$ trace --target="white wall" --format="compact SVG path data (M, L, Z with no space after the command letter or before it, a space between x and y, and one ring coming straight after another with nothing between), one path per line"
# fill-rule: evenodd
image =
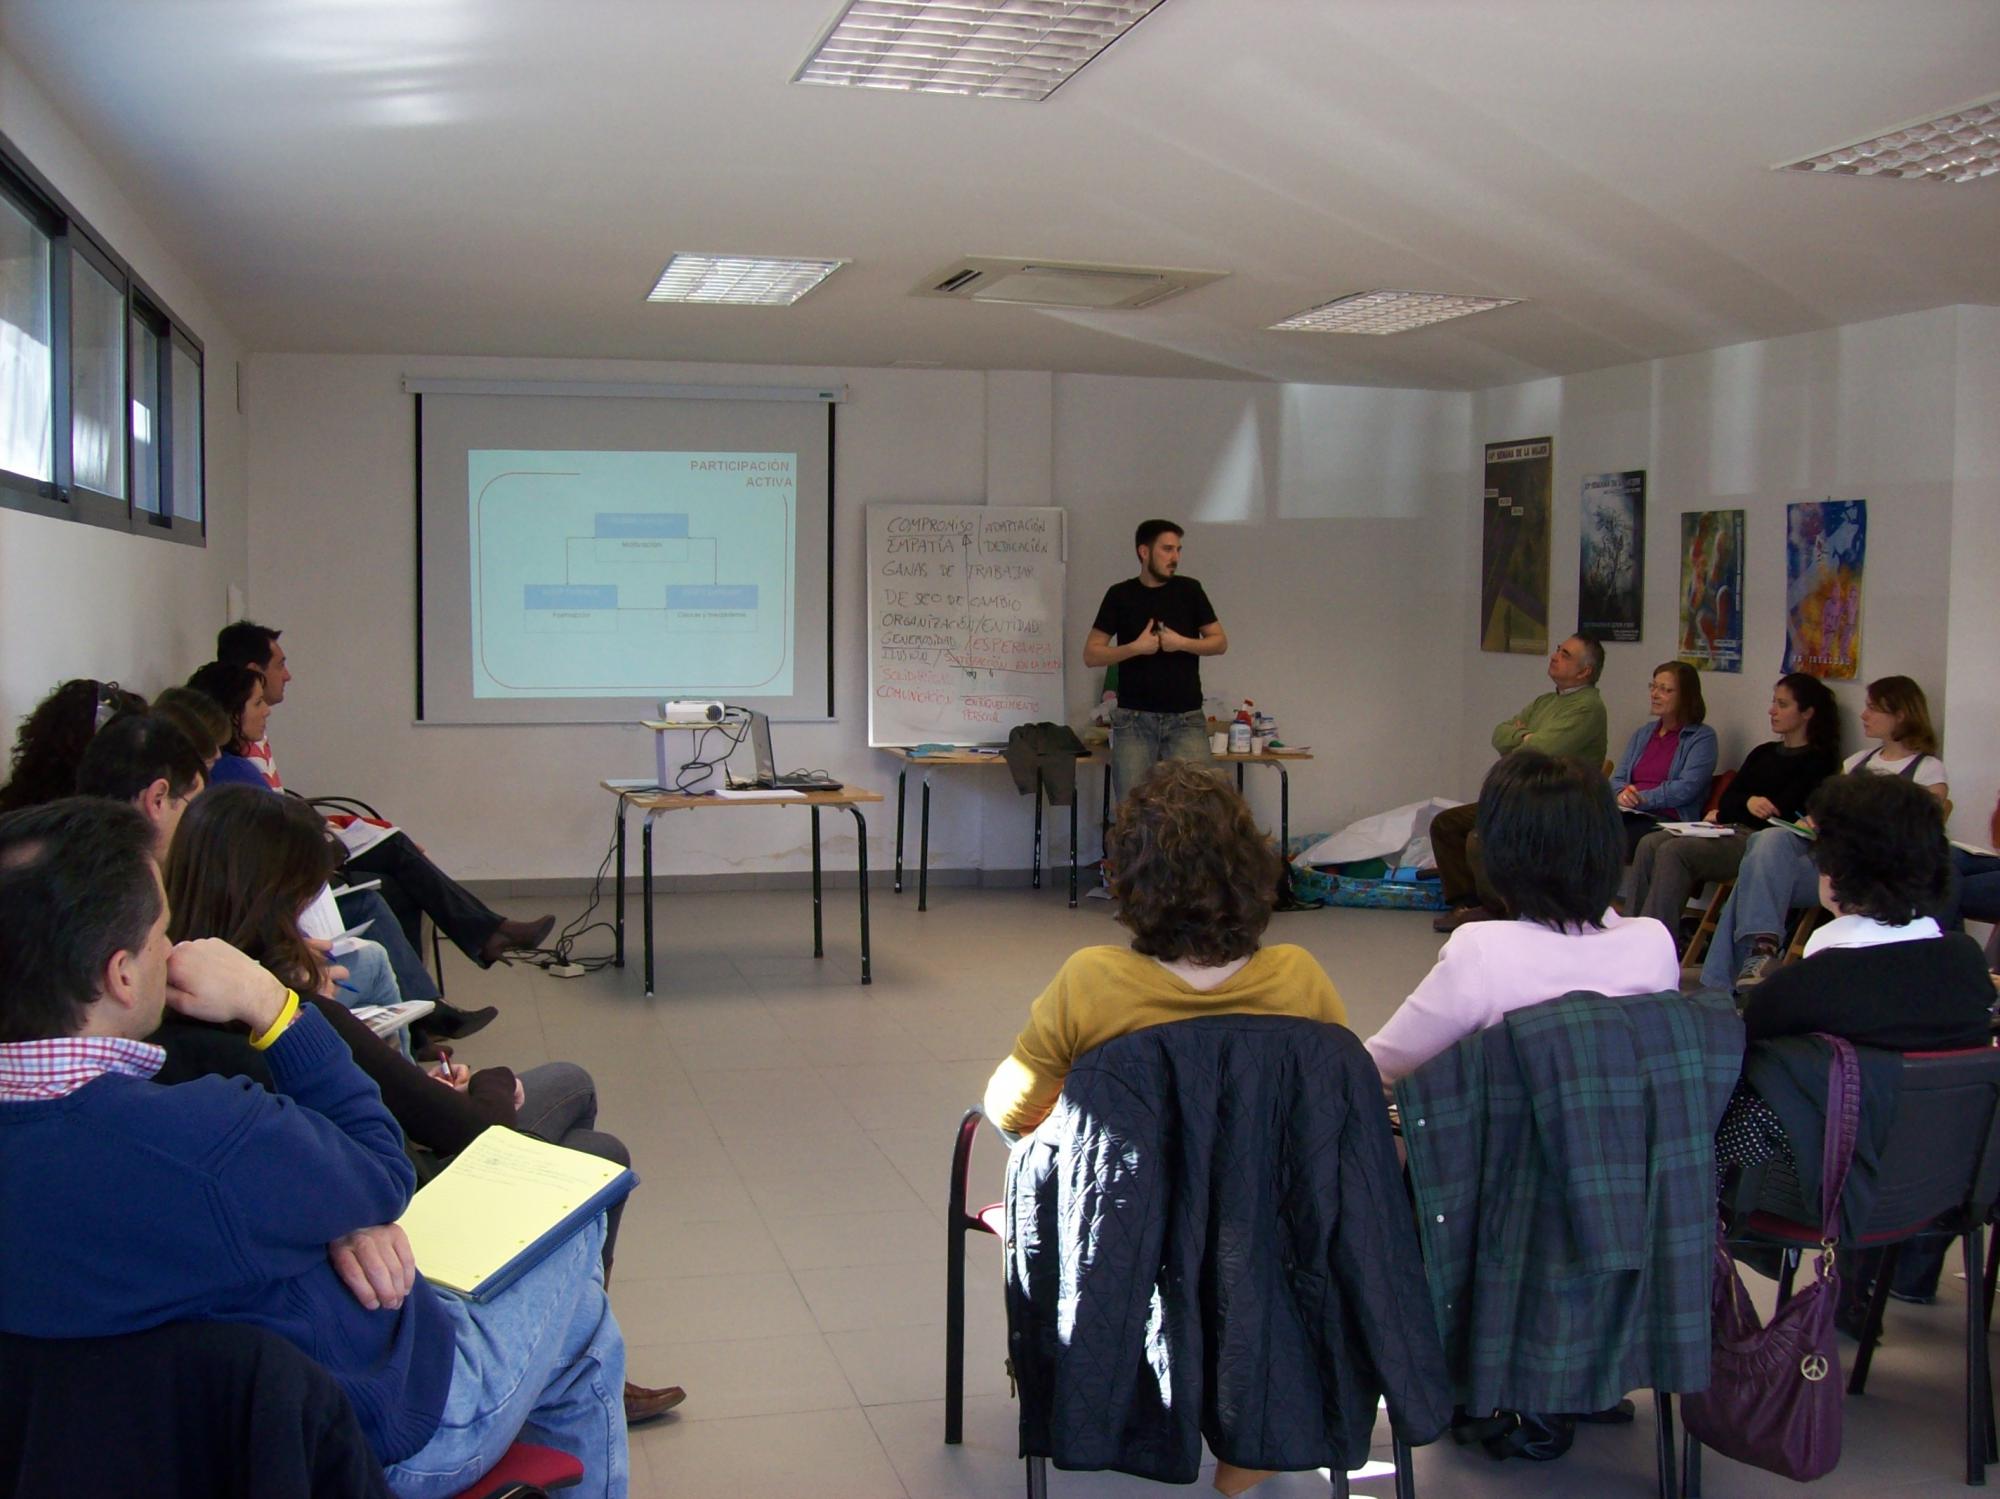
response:
M1074 659L1104 586L1133 570L1131 527L1158 512L1188 525L1188 571L1204 580L1232 637L1232 653L1204 669L1211 688L1273 705L1289 735L1355 763L1320 762L1294 771L1293 828L1324 828L1356 811L1436 790L1455 742L1459 655L1453 643L1415 625L1465 586L1464 540L1450 518L1467 482L1471 398L1459 395L990 372L788 369L503 360L277 355L252 358L245 378L251 454L251 615L281 627L298 680L272 724L288 785L377 796L461 877L528 879L589 874L604 851L610 812L597 778L651 769L646 735L611 727L418 727L411 724L414 634L412 401L398 389L403 373L746 382L843 380L851 389L838 423L837 723L781 726L783 759L822 766L851 783L893 791L889 761L866 747L861 552L863 507L885 501L1056 503L1070 510L1069 652ZM1029 861L1029 810L998 772L940 773L933 822L934 867L1020 869ZM802 816L677 817L663 829L661 868L666 873L755 873L807 867L807 826ZM892 804L871 813L871 865L887 865L895 826ZM1073 709L1091 701L1096 679L1077 664L1070 676ZM1252 798L1275 822L1277 786L1252 779ZM851 867L850 823L840 820L832 867Z
M1987 846L1996 796L2000 794L2000 599L2000 307L1955 308L1958 331L1954 497L1948 568L1950 591L1943 727L1955 808L1951 829L1956 837ZM1928 575L1934 580L1947 576L1947 567L1934 560Z
M0 50L0 129L203 341L207 376L205 440L208 544L202 549L9 510L0 510L0 721L11 726L59 681L80 676L113 679L148 694L185 676L212 655L214 632L224 621L227 586L248 582L244 489L244 425L234 408L234 369L240 348L195 280L162 248L125 189L105 171L10 55Z
M1800 336L1484 391L1474 399L1479 443L1554 435L1552 637L1561 639L1577 622L1580 484L1586 474L1635 468L1648 470L1644 619L1641 642L1608 646L1604 684L1613 755L1646 714L1645 685L1651 667L1676 653L1681 512L1711 509L1745 509L1745 668L1741 674L1703 673L1704 693L1726 767L1770 733L1763 713L1783 659L1785 506L1801 500L1863 498L1869 502L1869 538L1863 588L1861 676L1835 685L1850 751L1861 746L1857 717L1866 680L1900 672L1922 683L1943 723L1956 680L1947 676L1947 581L1962 565L1948 551L1959 542L1972 590L1992 594L1994 478L1995 343L1988 319L1980 387L1966 377L1959 334L1969 309L1945 308ZM1450 616L1464 660L1466 715L1460 773L1469 792L1491 762L1488 729L1546 687L1545 659L1480 652L1476 584L1469 584ZM1954 496L1970 492L1954 447L1973 424L1986 432L1983 457L1967 452L1962 463L1986 474L1985 510L1954 510ZM1946 739L1955 793L1977 763L1992 763L1991 732ZM1466 494L1463 526L1476 567L1480 525L1476 477ZM1952 639L1961 639L1956 621L1965 588L1952 589ZM1988 614L1984 641L1998 639Z

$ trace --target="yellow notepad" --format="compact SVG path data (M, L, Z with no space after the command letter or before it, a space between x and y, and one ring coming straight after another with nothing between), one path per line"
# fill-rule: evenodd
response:
M433 1284L482 1300L498 1292L637 1184L633 1172L612 1162L497 1126L486 1129L436 1177L416 1193L399 1222L409 1238L419 1271Z

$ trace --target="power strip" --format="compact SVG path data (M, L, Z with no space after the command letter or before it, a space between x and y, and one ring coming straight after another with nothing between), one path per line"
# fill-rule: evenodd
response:
M551 964L545 971L554 976L564 978L574 978L583 976L587 971L583 966L573 963Z

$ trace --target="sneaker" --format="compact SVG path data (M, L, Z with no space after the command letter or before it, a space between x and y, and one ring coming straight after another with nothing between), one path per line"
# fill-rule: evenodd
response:
M1752 952L1735 977L1733 987L1738 993L1754 987L1764 981L1781 964L1781 955L1775 947L1760 947Z

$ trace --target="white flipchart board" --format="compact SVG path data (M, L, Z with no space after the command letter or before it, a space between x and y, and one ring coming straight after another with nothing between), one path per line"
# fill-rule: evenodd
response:
M1065 512L1059 508L876 504L867 510L870 745L892 747L934 742L966 745L1004 742L1011 727L1025 722L1064 721L1063 599L1066 564Z

